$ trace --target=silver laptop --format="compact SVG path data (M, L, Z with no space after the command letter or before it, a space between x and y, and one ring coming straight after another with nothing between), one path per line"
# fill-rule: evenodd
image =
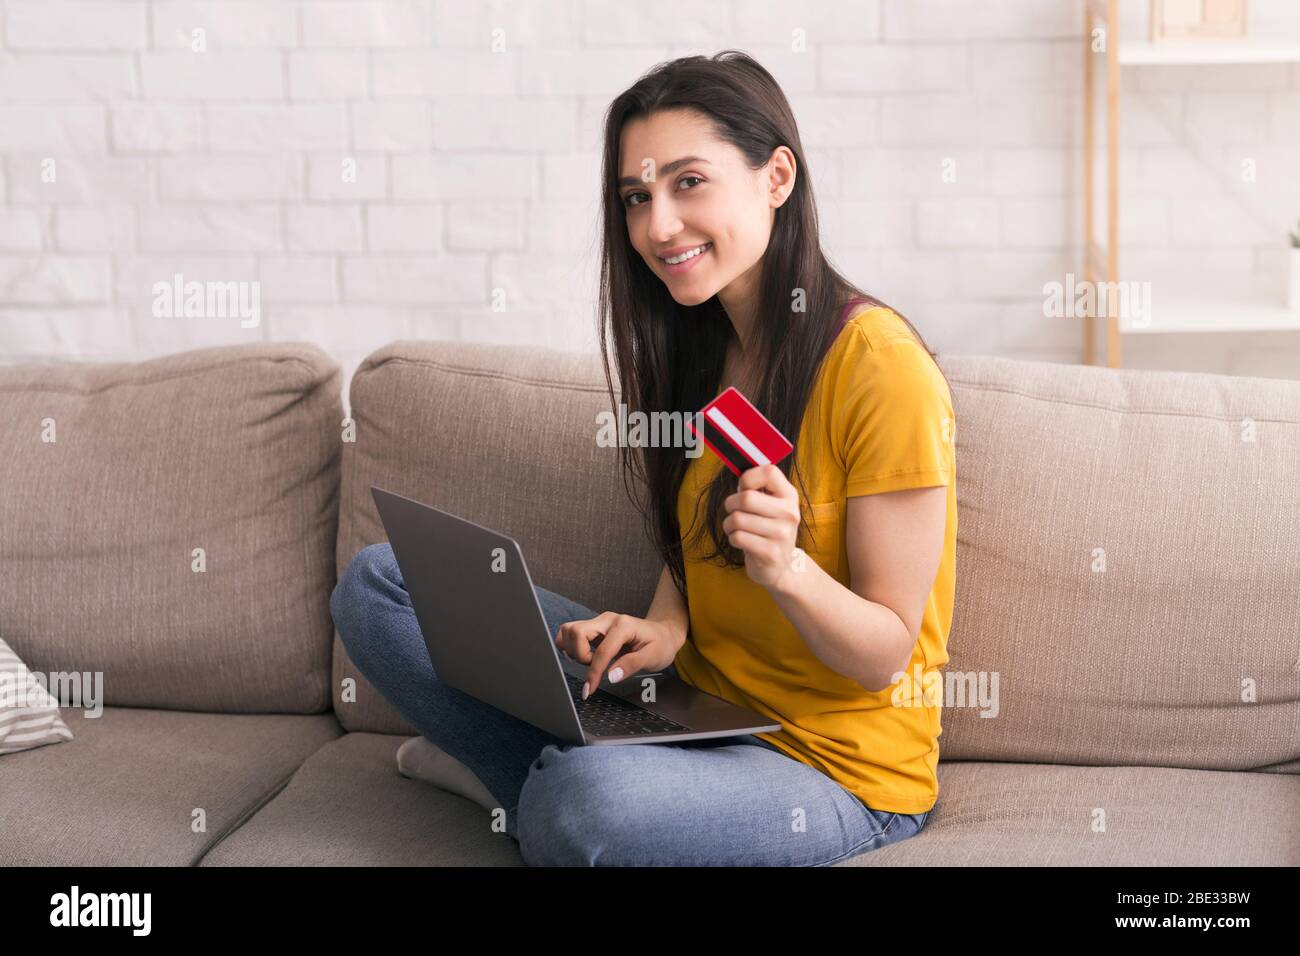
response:
M631 674L615 685L603 675L599 687L584 702L580 692L589 668L563 654L551 636L519 546L509 536L372 485L372 493L421 628L435 673L442 682L571 743L611 745L682 741L779 731L782 727L759 714L699 690L667 672Z

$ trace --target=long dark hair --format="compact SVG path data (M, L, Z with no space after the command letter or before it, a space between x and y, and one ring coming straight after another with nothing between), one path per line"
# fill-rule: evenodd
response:
M602 195L603 234L597 325L609 397L615 403L609 348L613 349L622 401L629 411L694 413L716 396L733 328L716 295L696 306L681 306L632 246L618 187L621 132L627 121L671 109L691 109L711 121L718 137L739 148L751 170L762 169L778 146L788 146L798 165L793 190L776 214L764 260L751 351L768 358L756 393L747 396L797 448L779 466L807 501L796 463L801 422L822 359L842 327L840 311L855 298L877 306L885 303L863 292L831 266L821 249L812 178L792 111L783 92L768 71L743 52L727 49L710 57L694 55L658 64L613 101L605 114ZM684 559L676 499L689 462L681 448L645 447L636 454L619 442L625 489L633 476L646 484L650 508L646 509L628 489L680 593L686 594ZM725 559L726 566L744 567L744 552L732 546L722 528L725 498L736 491L736 477L724 467L709 486L705 523L688 542L693 549L706 528L714 548L703 560ZM908 319L902 318L932 360L934 355Z

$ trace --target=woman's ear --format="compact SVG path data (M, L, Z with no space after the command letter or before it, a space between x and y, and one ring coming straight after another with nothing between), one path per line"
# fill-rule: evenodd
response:
M790 149L785 146L779 146L773 151L768 164L769 196L775 207L783 204L791 193L797 174L797 164Z

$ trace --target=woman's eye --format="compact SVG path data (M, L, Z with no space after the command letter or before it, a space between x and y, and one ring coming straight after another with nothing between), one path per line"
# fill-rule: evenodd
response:
M625 206L630 207L642 204L643 203L630 201L635 197L647 195L643 192L637 192L626 195L625 199ZM703 182L702 177L692 176L685 176L679 183L679 185L688 181Z

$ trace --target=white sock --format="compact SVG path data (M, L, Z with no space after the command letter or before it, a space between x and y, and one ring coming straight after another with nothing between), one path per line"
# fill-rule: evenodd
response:
M421 735L405 741L397 750L397 764L400 773L409 778L424 781L446 791L457 794L478 804L489 810L497 809L500 803L469 768Z

